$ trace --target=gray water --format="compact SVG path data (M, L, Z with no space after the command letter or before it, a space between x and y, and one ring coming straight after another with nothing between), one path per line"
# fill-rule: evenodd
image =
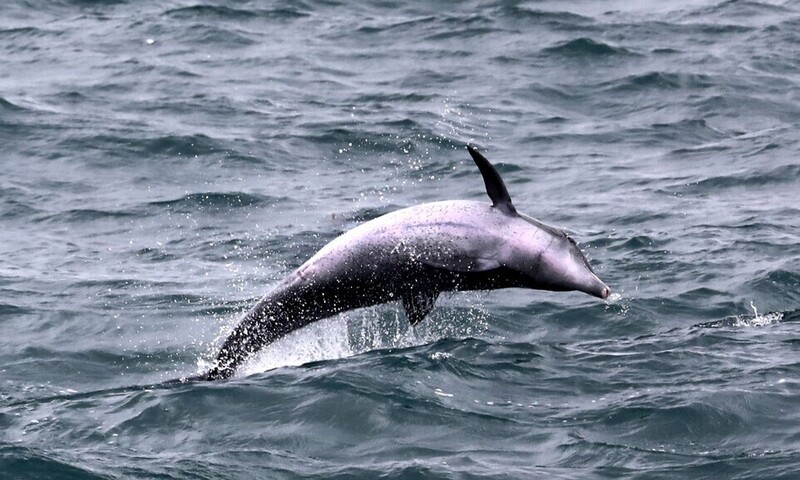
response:
M795 2L200 2L61 1L10 0L0 12L0 478L797 478L800 467L800 220L800 144L800 5ZM285 275L337 235L383 213L423 202L460 198L490 201L464 146L474 141L498 167L519 210L570 231L615 295L605 302L582 294L513 290L449 295L413 330L397 304L352 311L313 325L269 347L230 381L165 387L158 382L203 371L241 314Z

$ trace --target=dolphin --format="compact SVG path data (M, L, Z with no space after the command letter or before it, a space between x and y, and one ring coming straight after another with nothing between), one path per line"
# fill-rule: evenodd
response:
M596 275L574 240L562 231L516 211L501 176L488 160L472 145L467 145L468 151L481 172L491 204L476 201L454 200L421 204L389 213L360 225L334 239L282 281L250 310L224 342L211 369L205 373L186 380L215 380L230 378L239 366L260 349L281 337L313 322L345 311L400 300L412 326L421 322L432 309L439 294L446 291L487 290L516 287L555 291L581 291L605 300L611 291Z

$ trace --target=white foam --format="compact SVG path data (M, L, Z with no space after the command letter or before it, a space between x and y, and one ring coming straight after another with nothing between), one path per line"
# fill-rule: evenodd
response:
M736 317L736 321L733 326L738 327L759 327L774 324L780 322L784 315L782 312L774 312L761 315L752 301L751 300L750 305L754 313L753 317L744 316L744 315Z
M251 360L245 363L237 372L237 376L246 376L286 366L296 366L315 361L335 359L351 356L358 352L354 351L350 344L347 332L347 323L343 321L337 316L317 322L294 332L280 339L261 351Z
M317 361L343 358L378 349L404 348L427 344L442 338L473 336L486 330L486 315L479 309L472 308L467 312L467 319L457 318L461 315L445 308L439 308L415 328L411 327L400 307L379 306L349 312L316 322L291 333L265 348L238 370L237 375L246 376L286 366L296 366Z

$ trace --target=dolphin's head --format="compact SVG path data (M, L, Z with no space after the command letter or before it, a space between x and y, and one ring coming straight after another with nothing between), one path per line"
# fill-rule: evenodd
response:
M524 277L526 285L537 289L557 291L580 291L604 299L610 295L610 288L598 278L574 240L565 232L544 224L519 213L519 219L528 225L520 230L522 235L514 240L517 258L514 267Z
M502 215L507 223L509 235L505 235L502 259L500 263L516 272L518 282L523 286L542 290L567 291L577 290L604 299L608 297L610 290L595 274L574 240L563 231L549 226L518 212L512 203L510 196L500 175L487 159L472 145L468 145L468 150L482 174L487 192L498 215Z

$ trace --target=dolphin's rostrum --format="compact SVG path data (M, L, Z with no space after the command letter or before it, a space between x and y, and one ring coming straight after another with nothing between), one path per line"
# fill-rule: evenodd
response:
M471 145L467 149L481 172L492 206L476 201L457 200L428 203L395 211L360 225L333 240L286 278L249 311L222 345L213 367L206 373L189 380L212 380L230 378L239 366L261 348L279 338L314 321L345 311L400 299L412 326L422 321L432 309L439 294L444 291L485 290L515 287L557 291L578 290L603 299L609 295L609 289L593 272L588 262L572 239L564 232L517 212L501 177L488 160Z

